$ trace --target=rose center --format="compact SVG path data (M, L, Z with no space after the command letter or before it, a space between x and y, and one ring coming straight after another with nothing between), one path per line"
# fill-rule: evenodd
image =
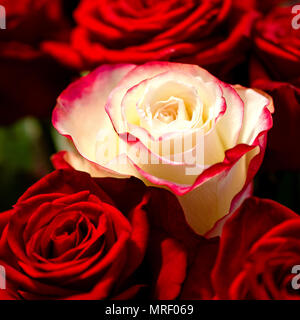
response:
M156 102L150 109L152 109L151 114L153 115L153 119L156 119L163 123L168 124L176 120L189 120L189 116L187 112L185 104L183 100L179 98L176 98L172 96L168 99L169 100Z

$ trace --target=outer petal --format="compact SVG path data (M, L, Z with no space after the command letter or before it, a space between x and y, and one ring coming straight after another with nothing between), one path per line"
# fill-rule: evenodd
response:
M84 78L80 79L68 87L59 98L57 105L53 113L53 125L61 134L70 137L73 141L76 148L81 155L90 161L95 163L97 158L98 165L102 166L97 156L96 151L97 143L110 146L105 149L113 151L105 156L114 158L118 150L119 140L113 129L113 128L104 108L107 99L110 93L118 83L130 70L134 68L134 65L126 64L128 65L121 65L111 66L105 65L97 69ZM103 175L110 171L103 168ZM100 172L102 168L97 168Z
M196 181L195 188L190 192L178 197L179 200L184 209L186 217L188 222L197 233L203 234L212 229L216 222L231 212L241 200L248 188L262 161L266 145L266 133L272 126L272 120L271 113L273 109L272 99L261 95L250 89L246 89L238 86L236 88L244 102L245 108L245 116L244 120L245 126L243 127L239 138L241 143L231 150L227 151L225 159L218 169L216 165L216 172L212 179L209 179L202 184ZM223 166L229 161L228 168Z

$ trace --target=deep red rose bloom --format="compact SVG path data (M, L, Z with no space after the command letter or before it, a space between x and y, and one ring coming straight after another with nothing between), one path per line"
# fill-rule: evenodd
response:
M4 0L0 2L6 11L6 29L0 30L0 68L1 72L0 85L1 124L13 121L17 118L27 115L33 115L41 117L49 115L59 93L69 81L70 71L67 71L52 58L41 50L41 43L45 40L49 40L62 41L68 38L69 28L61 10L61 0L20 0L16 1Z
M161 188L148 187L149 201L144 207L146 211L150 227L148 246L146 254L146 263L149 267L147 277L149 285L151 289L150 296L155 299L171 300L176 298L185 299L211 298L214 295L209 282L209 275L215 260L218 248L218 238L207 239L194 233L187 223L182 208L174 195L170 192ZM138 183L129 183L130 180L126 179L99 178L94 180L114 199L115 204L124 212L127 212L132 203L139 199L144 192L145 187L141 181ZM56 168L65 169L72 168L64 159L65 152L61 152L52 156L52 162ZM125 195L121 196L123 192L126 190Z
M180 205L173 194L166 190L145 187L143 183L136 179L91 178L88 174L70 169L55 171L39 181L24 193L12 210L0 214L0 264L6 268L6 290L0 290L0 299L130 299L136 297L160 299L174 299L180 296L187 279L191 279L190 272L195 273L198 262L195 262L198 252L206 252L206 244L215 243L216 239L208 240L195 234L187 225ZM188 286L185 296L193 295L192 287ZM214 261L214 255L210 259Z
M277 7L265 17L257 22L254 41L255 49L250 68L251 83L253 87L259 88L269 93L273 97L275 106L274 125L269 136L269 152L266 157L266 162L269 167L277 169L296 169L300 168L300 152L299 148L295 147L295 141L299 141L300 137L299 123L300 119L300 31L292 28L292 20L294 16L292 13L292 7Z
M299 290L292 289L292 279L296 276L292 272L293 266L300 264L300 255L299 251L300 241L300 219L298 215L287 208L271 200L264 200L256 198L249 198L231 218L225 224L221 238L218 256L211 277L216 300L217 299L251 299L260 300L271 299L275 300L288 299L300 299Z
M136 294L140 286L133 281L129 281L130 277L143 260L148 239L148 221L143 206L146 201L144 197L136 199L127 217L116 207L113 201L93 179L87 174L70 170L53 172L28 189L11 211L0 214L0 264L6 268L7 289L2 292L2 298L23 299L83 299L130 298Z
M152 60L167 60L198 64L221 77L244 59L244 53L251 30L252 23L256 16L251 7L245 9L233 4L231 0L207 0L195 1L171 0L165 1L81 0L80 4L74 14L77 25L72 34L70 46L53 43L48 43L45 48L64 63L80 69L90 69L104 63L142 63Z

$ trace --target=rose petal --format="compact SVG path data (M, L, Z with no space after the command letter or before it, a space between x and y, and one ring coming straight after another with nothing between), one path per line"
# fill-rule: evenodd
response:
M72 138L73 142L79 153L92 162L96 162L96 150L97 140L101 138L101 144L108 143L108 146L114 145L115 148L110 156L114 157L118 147L118 139L106 114L104 108L107 98L111 91L118 83L135 65L117 65L115 66L103 66L97 69L84 78L80 79L65 90L59 98L57 105L53 113L53 125L61 134ZM85 141L89 141L88 145ZM105 176L105 168L103 173ZM112 145L112 139L114 142Z
M254 243L263 235L275 226L288 219L292 219L297 217L296 214L287 208L271 200L263 200L256 198L251 198L246 200L242 206L237 210L227 222L224 227L221 240L220 248L220 252L217 259L215 267L212 274L212 281L218 297L222 299L227 297L228 288L230 287L232 280L241 271L241 264ZM249 226L254 226L256 227L249 228ZM227 277L223 277L225 273Z

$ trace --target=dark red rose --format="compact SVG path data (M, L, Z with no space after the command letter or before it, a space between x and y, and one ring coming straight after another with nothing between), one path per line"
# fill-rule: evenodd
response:
M287 208L273 201L254 198L249 198L225 224L221 238L218 256L213 270L211 276L212 285L216 299L251 299L260 300L271 299L275 300L288 299L300 299L299 291L293 289L291 281L296 275L292 273L293 265L300 265L300 254L299 250L300 242L300 219L298 215Z
M167 60L198 64L219 75L224 75L243 60L248 41L251 31L251 27L256 15L251 8L245 9L233 4L230 0L197 0L187 1L179 0L157 1L137 1L81 0L80 4L75 11L75 18L77 25L72 33L70 45L63 45L51 42L45 44L45 48L64 63L80 69L90 69L104 63L142 63L152 60Z
M259 88L267 92L273 97L275 106L274 125L269 135L269 149L267 153L266 162L267 166L274 169L296 169L300 168L300 152L299 148L295 147L295 141L300 140L299 120L300 122L300 43L299 30L292 29L292 20L294 16L292 13L292 7L277 7L257 23L256 28L254 41L255 49L250 68L251 83L253 87Z
M65 69L52 58L41 50L41 43L45 40L49 40L62 41L68 38L69 28L61 10L61 0L21 0L17 1L3 0L0 4L5 7L6 13L6 29L0 30L0 65L1 73L0 86L1 124L5 124L25 115L33 115L41 117L47 116L51 114L51 109L55 103L56 97L68 82L70 78L70 72Z
M213 293L204 285L200 286L196 284L203 281L208 284L209 278L207 276L211 269L215 260L218 247L218 238L207 239L194 233L187 223L182 209L176 197L170 192L160 188L148 187L149 201L144 207L146 211L150 227L148 246L146 254L146 264L149 269L147 274L148 284L151 290L150 297L155 299L170 300L177 298L184 299L198 299L200 294L206 298L212 297ZM122 179L100 178L95 180L106 193L110 195L118 207L123 212L127 212L129 207L133 206L132 202L135 202L145 191L145 187L141 181L130 184L130 179ZM65 152L60 152L52 157L52 162L57 169L61 168L66 169L71 168L69 164L64 160ZM126 196L121 196L124 191L126 189Z
M195 234L186 223L182 209L175 196L166 190L146 187L142 182L134 178L128 179L101 178L92 179L88 174L70 169L55 171L42 179L26 191L11 211L0 214L0 265L5 266L7 290L0 290L0 299L129 299L134 298L174 299L180 297L185 281L190 278L190 269L195 274L199 253L204 252L209 244L215 240L207 240ZM185 297L194 292L186 289ZM209 264L215 258L210 257Z
M0 214L0 264L6 268L7 286L6 295L15 299L128 299L136 294L142 285L130 279L143 260L148 239L148 225L146 213L143 209L143 205L148 201L145 195L137 198L135 203L130 203L130 210L126 216L116 207L113 201L107 194L88 174L72 170L60 171L51 173L26 191L11 211Z

